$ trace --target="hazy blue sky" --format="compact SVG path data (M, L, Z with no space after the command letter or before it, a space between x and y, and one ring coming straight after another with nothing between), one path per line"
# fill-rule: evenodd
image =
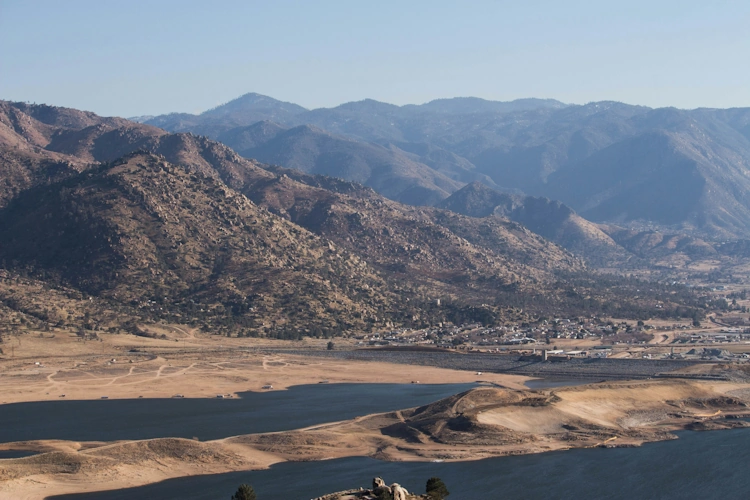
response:
M750 1L703 0L553 1L339 1L134 1L42 1L0 0L0 99L30 101L91 110L100 114L128 116L176 111L199 112L251 91L310 107L330 106L367 97L396 104L421 103L439 97L472 96L501 100L529 97L549 97L576 104L607 99L652 106L703 107L750 106Z

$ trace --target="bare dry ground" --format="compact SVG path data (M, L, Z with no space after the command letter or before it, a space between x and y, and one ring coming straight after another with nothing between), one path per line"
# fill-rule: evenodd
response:
M0 444L0 449L27 449L42 453L31 457L0 460L0 498L42 498L49 495L131 487L175 477L262 468L287 460L317 460L353 456L367 456L390 460L473 460L487 457L594 446L627 446L673 438L672 430L724 428L747 424L743 421L725 416L749 415L750 384L707 381L658 380L598 383L582 386L533 391L523 388L524 377L484 373L481 378L495 384L453 396L423 407L378 414L290 431L239 436L205 442L172 438L111 442L36 441ZM218 393L234 394L272 384L277 388L326 380L333 382L471 382L477 379L476 373L417 366L265 354L257 350L262 341L210 338L186 329L165 327L166 339L159 340L121 335L104 336L102 341L82 342L57 331L54 338L25 335L14 351L15 357L0 360L0 400L6 402L57 399L63 392L67 398L93 399L105 394L111 398L168 397L178 392L189 397L214 397ZM309 348L323 348L325 341L306 341Z
M686 428L718 428L745 425L743 421L723 417L749 414L746 384L669 381L641 381L637 382L604 383L542 391L527 391L488 387L480 388L419 408L363 417L349 421L296 431L242 436L223 441L235 444L241 444L276 454L287 460L317 460L341 456L364 455L389 460L469 460L497 456L596 446L631 446L675 437L669 431Z
M5 340L2 346L6 356L0 356L0 403L65 399L134 398L167 398L179 393L187 397L214 397L218 394L235 395L240 392L261 391L263 386L270 385L276 390L294 385L313 384L326 380L332 383L462 383L475 382L478 377L474 372L376 362L360 363L352 361L263 354L262 347L291 346L285 341L228 338L204 335L181 327L164 327L167 339L154 339L121 334L100 334L101 341L80 341L75 335L65 332L29 334ZM483 373L482 380L520 389L528 377ZM311 339L293 343L296 348L325 349L327 341Z

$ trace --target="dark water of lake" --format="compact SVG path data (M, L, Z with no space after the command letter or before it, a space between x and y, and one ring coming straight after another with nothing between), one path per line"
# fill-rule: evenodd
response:
M639 499L677 500L694 499L744 499L750 497L750 428L708 432L681 432L679 440L647 444L640 448L574 450L458 463L393 463L364 458L355 458L316 462L282 463L267 470L181 478L142 487L108 492L52 497L56 500L124 500L134 498L147 498L151 500L183 499L202 500L228 499L241 483L251 484L261 500L306 500L321 494L347 488L369 485L373 476L381 475L389 482L398 482L411 491L423 492L426 480L432 476L441 476L451 492L450 500L500 499L505 500L575 500L598 499L624 500Z
M35 455L39 453L35 451L21 450L0 450L0 459L5 459L20 458Z
M106 441L171 437L198 438L202 440L217 439L235 435L296 429L317 424L353 418L357 416L419 406L470 389L474 384L318 384L292 387L288 390L257 393L243 393L239 399L153 399L77 401L73 400L6 404L0 407L0 442L48 439L84 441Z

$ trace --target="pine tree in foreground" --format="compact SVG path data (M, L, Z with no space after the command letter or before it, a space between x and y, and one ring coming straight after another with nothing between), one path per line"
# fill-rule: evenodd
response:
M234 495L232 495L231 500L257 500L256 494L251 486L246 484L242 484Z
M440 478L436 477L431 477L427 482L426 487L426 491L427 495L436 500L441 500L448 496L449 492L446 486Z

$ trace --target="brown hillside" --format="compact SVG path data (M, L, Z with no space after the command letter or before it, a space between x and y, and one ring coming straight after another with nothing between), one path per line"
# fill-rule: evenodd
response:
M396 301L389 295L382 279L357 257L336 249L311 233L260 208L219 181L168 163L164 158L148 154L134 154L110 166L99 167L58 184L25 192L0 214L0 254L6 262L33 267L89 293L121 302L158 310L183 318L218 316L253 327L272 321L308 324L334 318L358 324Z
M537 282L548 282L555 271L579 271L583 269L581 262L565 251L519 225L497 217L490 220L479 220L437 209L404 205L387 199L368 188L338 180L333 187L337 192L316 187L328 183L318 176L299 175L280 168L278 177L249 185L243 191L257 203L361 256L370 263L386 272L439 284L444 293L464 293L465 290L443 288L447 285L478 287L489 291L511 285L525 287Z

